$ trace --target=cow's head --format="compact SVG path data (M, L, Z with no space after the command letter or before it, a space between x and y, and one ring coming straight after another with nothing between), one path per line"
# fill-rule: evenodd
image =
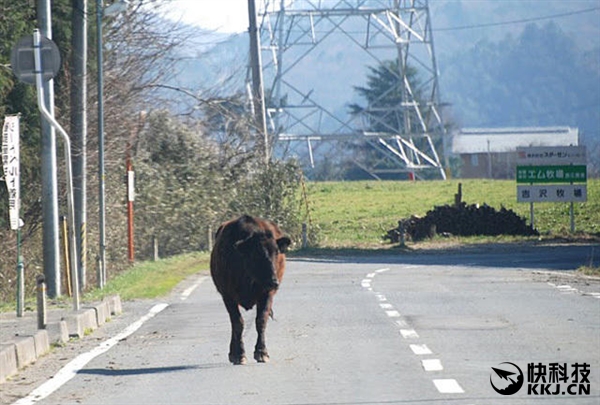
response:
M244 257L245 266L249 274L253 281L261 286L266 290L278 289L279 281L277 275L278 256L286 251L291 242L290 238L285 236L275 239L271 231L264 232L255 232L245 239L235 243L235 247Z

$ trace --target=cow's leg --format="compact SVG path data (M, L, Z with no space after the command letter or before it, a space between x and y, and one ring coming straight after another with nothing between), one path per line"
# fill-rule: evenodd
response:
M268 318L271 313L273 298L273 294L268 293L260 297L257 303L256 328L258 335L257 342L255 348L254 357L257 362L269 362L269 356L266 348L265 339L265 332Z
M232 328L229 355L229 361L236 365L245 364L246 360L244 346L242 336L244 325L244 321L239 309L239 306L233 300L223 298L224 302L230 317L231 327Z

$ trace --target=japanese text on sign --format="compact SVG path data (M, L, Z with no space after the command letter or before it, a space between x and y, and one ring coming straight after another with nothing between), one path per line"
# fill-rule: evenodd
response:
M558 165L556 166L517 166L517 183L585 183L587 180L587 167L584 165Z
M586 185L517 185L517 202L583 202L587 201L587 189Z
M4 178L7 186L9 199L9 211L10 227L14 230L18 229L19 225L20 194L19 163L19 116L7 116L4 123L2 135L2 158L3 162Z

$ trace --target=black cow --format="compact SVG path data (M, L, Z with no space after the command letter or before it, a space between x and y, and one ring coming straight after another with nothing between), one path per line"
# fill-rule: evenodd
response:
M270 359L265 344L265 331L268 318L272 313L273 298L277 291L285 270L285 253L291 242L290 238L284 235L276 224L268 220L245 215L236 219L222 224L217 231L215 244L211 254L210 266L212 279L223 300L230 317L232 328L229 356L229 360L234 364L246 364L246 359L242 336L244 323L239 309L239 305L248 310L257 305L256 326L258 337L254 353L255 361L266 362Z

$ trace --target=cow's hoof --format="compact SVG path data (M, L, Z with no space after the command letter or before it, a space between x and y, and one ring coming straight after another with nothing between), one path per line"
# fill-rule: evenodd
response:
M247 363L247 360L245 355L241 355L237 356L229 354L229 360L232 364L237 365L243 365Z
M270 358L267 352L261 352L257 351L254 353L254 357L257 362L261 363L265 363L269 362Z

